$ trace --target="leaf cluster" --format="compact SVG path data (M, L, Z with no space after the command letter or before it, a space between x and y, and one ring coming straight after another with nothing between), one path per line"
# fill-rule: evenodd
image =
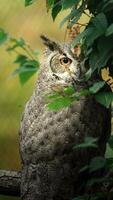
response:
M20 82L22 85L26 83L38 69L39 67L39 63L37 57L36 51L32 50L29 44L27 44L23 38L18 39L10 37L3 29L0 29L0 45L1 45L5 43L7 46L6 50L10 53L12 52L16 54L16 59L14 61L15 64L19 66L12 72L12 76L14 76L18 75L20 80Z
M74 101L76 101L80 100L81 97L90 95L90 91L87 89L82 89L78 92L79 91L74 91L76 90L72 87L68 87L66 88L62 88L62 91L56 92L54 93L50 96L46 96L47 104L48 104L48 108L54 110L58 111L59 109L70 106Z
M46 0L47 8L49 10L51 10L51 14L54 21L60 11L61 12L66 9L70 9L70 13L63 19L60 25L61 28L66 22L68 25L68 27L72 27L74 24L79 23L80 18L84 15L90 16L89 17L89 21L87 24L83 24L84 28L78 36L74 39L72 43L72 47L74 47L78 44L82 45L81 46L82 54L84 57L87 64L85 67L87 68L87 73L85 74L86 80L86 81L90 80L94 77L99 77L97 78L101 79L101 70L105 67L109 67L109 71L111 72L113 67L113 33L113 18L112 14L113 10L113 1L111 0L69 0L71 1L63 0ZM97 93L99 92L95 92L96 100L100 103L108 108L110 106L113 99L113 95L112 92L105 92L106 90L106 84L103 84L103 92ZM95 82L96 84L96 79ZM98 86L98 81L97 84Z
M93 191L92 189L97 187L102 188L102 186L107 185L108 189L109 190L103 191L102 192L100 188L99 191L100 192L92 192L94 193L87 192L81 196L79 196L73 199L74 200L93 200L108 199L109 196L113 198L113 190L109 191L110 186L112 186L113 184L113 159L112 157L106 158L99 156L95 156L97 157L93 157L88 164L82 167L79 172L81 174L85 172L85 173L89 174L88 176L89 178L86 185L86 183L85 182L86 191ZM87 149L98 148L98 138L88 137L86 137L83 142L75 146L74 145L74 150L78 149ZM111 136L108 141L109 148L110 147L113 151L113 136ZM99 173L100 171L104 173L105 174L101 176L101 174L99 177Z

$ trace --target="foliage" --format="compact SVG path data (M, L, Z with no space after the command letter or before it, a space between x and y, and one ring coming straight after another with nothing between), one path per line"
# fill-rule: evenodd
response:
M8 36L7 33L5 33L3 29L0 29L0 45L5 44L3 43L7 40Z
M113 149L113 135L109 138L108 143L111 149Z
M28 6L34 3L36 1L34 0L25 0L25 6Z
M81 174L85 172L89 178L87 182L86 184L85 182L86 191L94 191L92 192L85 192L82 196L78 196L72 200L96 200L106 198L108 199L109 195L111 197L113 197L113 191L103 191L103 189L105 185L109 188L112 187L113 183L113 178L111 175L113 172L113 158L105 158L100 156L96 156L92 158L89 163L88 163L80 169L79 173ZM78 149L79 147L82 151L83 148L86 149L88 148L90 150L98 147L97 142L98 144L98 138L88 137L86 137L84 141L84 142L81 143L75 146L74 145L74 150ZM108 143L111 149L113 149L113 137L112 135L109 139ZM103 171L105 175L103 176L99 175L100 170L101 171ZM94 189L95 188L98 187L99 189L96 193Z
M48 108L54 110L58 111L60 109L64 107L68 107L70 105L75 101L77 101L83 96L87 96L91 94L91 92L87 89L81 89L79 92L74 90L73 87L68 87L64 89L61 90L63 91L56 92L54 93L50 96L46 97L48 105Z
M94 1L88 0L69 0L71 1L63 0L58 0L54 1L47 1L47 7L52 10L51 11L53 19L54 21L57 16L61 10L72 8L69 14L63 19L60 25L61 28L65 23L68 23L68 27L72 27L73 25L77 23L79 24L79 20L83 14L89 16L89 20L88 24L83 24L83 26L85 26L84 30L74 39L72 43L72 47L74 47L79 43L81 46L82 54L83 54L86 61L88 67L87 70L86 77L86 81L94 79L92 78L97 76L100 81L101 81L101 70L105 67L109 67L110 72L112 68L113 58L112 50L113 52L113 19L112 15L113 7L113 1L99 0ZM106 90L106 85L104 82L97 82L95 79L95 84L90 90L95 96L96 100L100 103L108 108L112 102L113 98L112 94L107 92L99 92L99 94L97 89L101 87L103 91ZM61 9L60 9L56 11L56 7L58 7L59 6L63 8Z
M39 63L37 58L36 51L32 50L29 44L27 44L23 38L18 39L10 37L10 36L1 29L0 32L0 45L4 43L7 45L7 49L6 49L9 53L11 52L16 53L16 60L15 58L14 63L18 65L18 67L17 69L13 71L12 76L20 75L19 76L20 82L22 85L26 83L32 76L37 70L39 66Z
M104 199L108 197L108 196L112 197L113 196L113 192L111 191L112 192L107 193L109 192L97 192L94 194L87 194L80 196L77 197L72 200L95 200Z
M83 143L77 144L78 145L74 146L74 149L83 148L97 148L98 147L97 144L98 139L97 138L89 137L85 137L85 139Z
M108 107L110 106L112 101L113 101L113 92L100 92L96 94L95 97L97 101L98 102L105 106L106 108L110 108Z

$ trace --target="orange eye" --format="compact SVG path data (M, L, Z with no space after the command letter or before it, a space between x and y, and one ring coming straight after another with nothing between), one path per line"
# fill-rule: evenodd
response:
M70 65L72 61L71 59L67 57L64 57L60 59L60 63L63 65Z

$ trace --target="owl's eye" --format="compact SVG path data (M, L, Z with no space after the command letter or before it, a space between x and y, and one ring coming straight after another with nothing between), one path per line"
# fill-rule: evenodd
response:
M67 65L66 66L71 64L72 60L71 59L67 57L64 57L60 59L60 63L63 65Z

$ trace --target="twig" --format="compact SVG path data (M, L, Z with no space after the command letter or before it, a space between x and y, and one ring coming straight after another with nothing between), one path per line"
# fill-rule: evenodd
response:
M88 13L84 11L83 13L88 17L91 18L91 17Z

